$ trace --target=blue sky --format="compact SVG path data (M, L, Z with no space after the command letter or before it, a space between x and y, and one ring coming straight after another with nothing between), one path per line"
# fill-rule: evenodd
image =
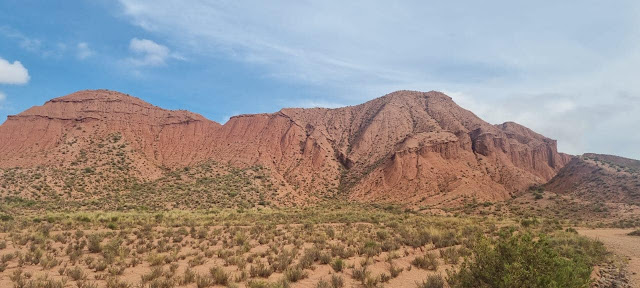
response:
M586 152L605 153L640 158L640 135L636 126L640 121L640 83L637 79L640 65L640 3L636 1L524 1L416 1L241 1L118 0L56 1L4 0L0 3L0 120L52 98L79 90L104 88L128 93L165 108L195 111L214 121L223 122L234 114L272 112L284 107L334 107L357 104L399 89L439 90L449 94L459 104L492 123L516 121L559 141L559 150L574 154Z

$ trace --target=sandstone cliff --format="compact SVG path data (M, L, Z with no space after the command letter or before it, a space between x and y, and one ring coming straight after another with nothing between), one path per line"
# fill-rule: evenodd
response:
M78 92L58 98L9 118L0 128L0 168L54 166L65 167L103 139L117 132L131 148L132 173L141 179L157 179L167 169L186 167L209 161L216 161L232 167L263 166L283 193L292 193L301 199L321 197L348 197L355 200L400 202L421 205L435 204L453 205L467 199L494 201L506 199L510 194L550 180L570 160L570 156L556 152L556 142L515 123L492 125L454 103L450 97L438 92L398 91L360 105L334 109L283 109L277 113L235 116L223 126L191 112L164 110L127 95L112 91L97 90Z

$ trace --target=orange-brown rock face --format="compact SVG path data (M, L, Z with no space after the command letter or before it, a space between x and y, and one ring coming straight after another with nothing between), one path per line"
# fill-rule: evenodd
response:
M504 200L511 193L550 179L570 160L569 156L556 152L556 142L515 123L492 125L456 105L448 96L438 92L398 91L360 105L334 109L284 109L277 113L235 116L223 126L191 112L164 110L127 95L105 90L79 92L53 100L9 118L0 128L0 167L53 165L72 160L78 152L93 144L95 139L119 132L137 153L136 166L140 177L153 178L162 167L182 167L213 159L234 166L262 165L270 169L273 177L280 181L282 189L312 197L344 195L357 200L451 205L468 198L483 200Z

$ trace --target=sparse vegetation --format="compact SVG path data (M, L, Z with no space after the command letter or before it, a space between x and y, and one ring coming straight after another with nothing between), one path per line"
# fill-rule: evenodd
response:
M527 218L521 225L508 225L491 218L432 216L383 206L326 202L307 208L215 209L211 210L127 211L56 213L21 215L0 223L0 248L12 247L16 252L4 253L0 259L0 268L8 275L18 275L10 279L15 285L45 283L52 285L68 281L79 287L174 287L188 285L199 287L229 286L266 287L288 287L305 280L325 266L332 274L313 284L319 287L349 287L356 284L365 287L393 286L396 280L410 274L411 268L438 271L443 264L450 271L449 282L453 287L471 287L475 285L517 285L523 281L539 281L539 285L575 285L587 283L592 266L604 260L602 247L544 219ZM517 259L524 259L532 265L550 265L554 268L544 269L543 280L530 278L526 272L532 270ZM440 287L442 277L431 276L415 284L419 287ZM384 272L374 267L377 263L385 263ZM107 223L115 223L117 230L108 229ZM514 263L507 270L499 263ZM130 281L132 273L141 273L134 281ZM19 269L30 269L31 275L24 273ZM505 228L497 229L498 224Z
M427 279L422 282L416 284L418 288L440 288L444 287L445 281L443 277L441 275L437 274L438 275L431 275L427 277Z
M424 254L426 255L416 257L412 262L413 265L419 268L424 269L435 271L438 267L438 263L436 255L431 253Z

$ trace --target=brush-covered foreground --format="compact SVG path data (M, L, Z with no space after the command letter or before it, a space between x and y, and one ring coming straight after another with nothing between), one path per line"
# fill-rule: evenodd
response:
M195 211L137 212L90 212L31 215L4 217L0 223L0 287L119 287L429 287L588 287L593 266L606 260L607 254L601 244L579 236L571 229L564 231L560 223L549 221L499 221L494 218L429 216L392 207L368 206L353 204L321 204L315 207L278 209L222 209Z

